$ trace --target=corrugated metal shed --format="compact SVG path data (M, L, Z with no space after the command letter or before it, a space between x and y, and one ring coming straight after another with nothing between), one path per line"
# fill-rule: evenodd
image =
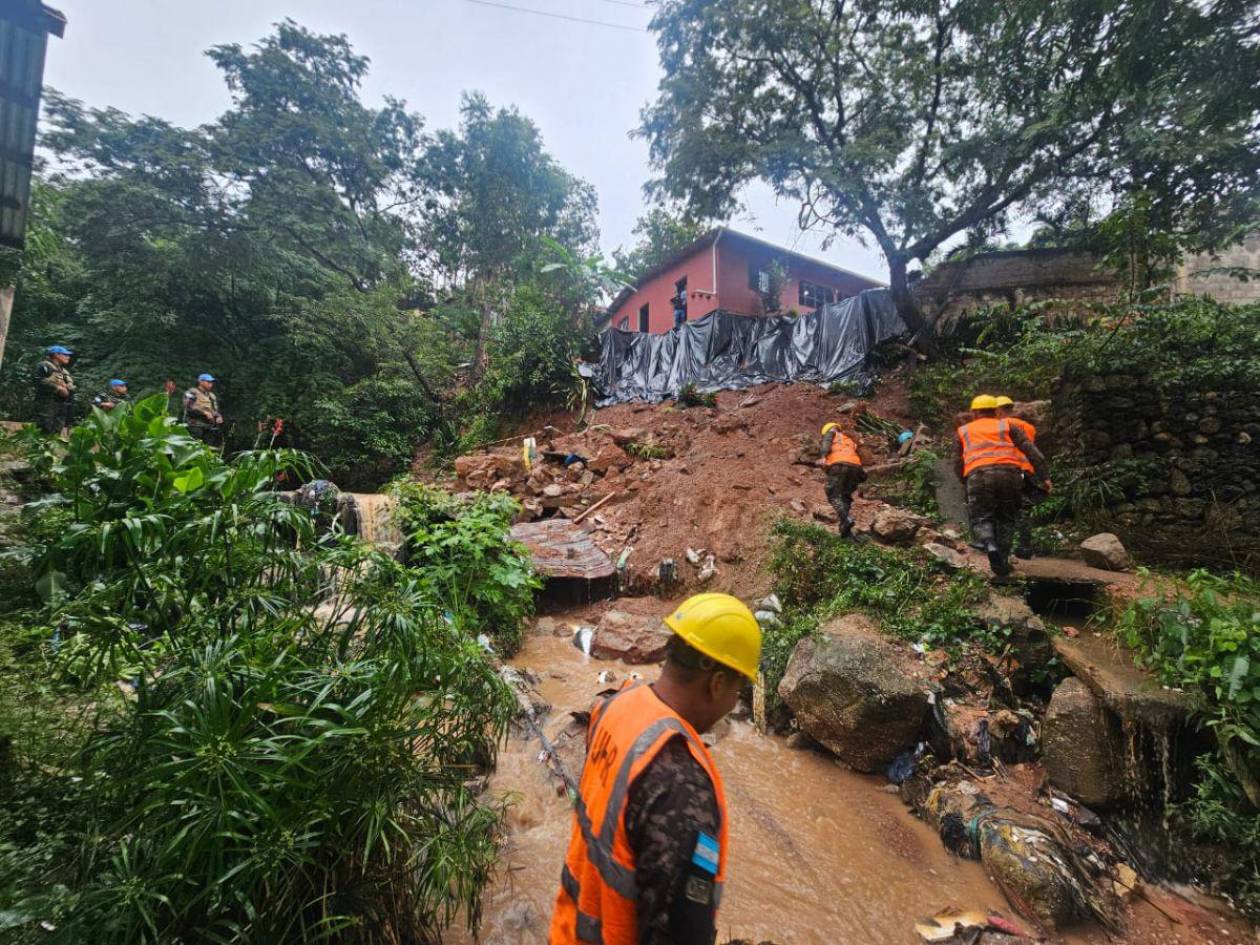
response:
M48 35L63 36L66 23L64 15L34 0L4 0L0 5L0 244L20 249L24 244L29 205L30 186L36 128L43 82L44 61Z
M582 527L567 519L553 518L514 525L510 535L529 549L533 557L533 565L538 573L548 578L576 578L590 580L608 579L616 572L610 557L596 545Z

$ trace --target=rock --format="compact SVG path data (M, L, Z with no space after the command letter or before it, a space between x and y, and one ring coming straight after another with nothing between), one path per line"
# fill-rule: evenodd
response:
M733 413L721 415L712 428L720 434L729 434L741 430L746 430L748 426L748 418L742 415Z
M614 470L621 471L632 465L633 459L627 452L617 445L609 444L601 448L593 458L588 461L587 466L593 472L602 474Z
M1184 472L1179 469L1174 468L1171 473L1169 480L1169 487L1174 494L1181 496L1189 496L1193 491L1193 487L1191 482Z
M631 664L654 663L664 658L671 635L658 616L634 614L619 610L609 610L601 619L596 627L590 650L592 656L602 659L618 659Z
M813 506L811 510L813 518L817 521L830 524L836 524L839 520L839 516L835 509L830 505L821 503Z
M805 514L807 506L804 501L799 498L794 498L789 503L794 512L801 514Z
M1120 761L1124 756L1124 744L1117 720L1109 714L1087 686L1075 677L1069 677L1055 689L1042 724L1042 744L1043 762L1051 783L1080 802L1091 807L1106 807L1124 799L1124 784Z
M928 697L921 679L922 667L911 654L883 640L868 619L859 615L847 615L824 626L820 633L798 642L777 692L793 711L802 730L856 770L868 772L880 770L915 742L928 708Z
M1090 566L1106 570L1119 571L1128 570L1130 563L1128 553L1117 536L1111 533L1099 533L1083 541L1080 546L1084 560Z
M608 433L612 440L618 445L623 447L633 443L642 441L645 435L645 431L641 428L620 428L618 429L610 429Z
M872 525L872 532L886 543L893 544L911 543L919 529L926 522L923 518L905 510L889 506L881 510L876 516Z
M923 550L951 570L959 570L967 567L968 559L964 554L945 545L934 542L930 542L922 545Z

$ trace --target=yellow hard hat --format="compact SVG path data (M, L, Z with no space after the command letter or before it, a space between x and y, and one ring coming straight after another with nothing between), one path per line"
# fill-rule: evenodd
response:
M970 406L970 410L995 409L998 405L997 400L994 396L986 394L975 395Z
M996 407L1013 406L1014 402L1009 396L1003 395L999 395L994 398Z
M702 593L686 600L664 619L665 624L695 650L739 672L751 680L755 680L758 670L761 650L761 632L758 622L747 606L733 596L720 593Z
M839 424L835 422L828 422L822 427L821 431L821 435L826 435L830 430L839 428Z

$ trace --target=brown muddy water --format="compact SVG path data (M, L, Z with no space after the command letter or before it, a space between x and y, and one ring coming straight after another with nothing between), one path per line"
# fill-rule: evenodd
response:
M920 942L913 924L947 907L1013 912L978 863L950 856L932 830L909 814L882 778L855 774L819 752L787 749L782 739L759 735L748 721L723 724L713 754L726 783L731 821L730 878L719 919L719 942L737 938L793 945L908 945ZM571 807L540 760L538 742L514 734L500 754L490 791L511 801L508 836L498 877L487 890L485 912L478 940L461 930L447 934L447 942L493 945L539 945L545 943L563 855L571 827ZM512 663L539 676L542 697L554 707L543 727L552 739L566 726L569 711L587 709L595 695L611 685L599 681L600 672L612 671L618 683L636 670L651 680L658 669L590 659L564 638L532 636ZM1127 942L1157 944L1255 941L1206 912L1195 928L1175 926L1139 902ZM1099 930L1086 929L1059 941L1080 945L1113 942Z

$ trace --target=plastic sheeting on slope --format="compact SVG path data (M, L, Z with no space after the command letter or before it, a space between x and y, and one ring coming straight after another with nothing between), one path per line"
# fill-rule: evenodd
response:
M597 406L633 401L657 402L675 396L689 383L704 391L744 388L768 382L804 382L827 384L843 379L862 379L868 353L879 342L907 331L886 289L873 289L799 317L751 317L716 311L661 335L609 328L604 334L601 358L593 377Z

